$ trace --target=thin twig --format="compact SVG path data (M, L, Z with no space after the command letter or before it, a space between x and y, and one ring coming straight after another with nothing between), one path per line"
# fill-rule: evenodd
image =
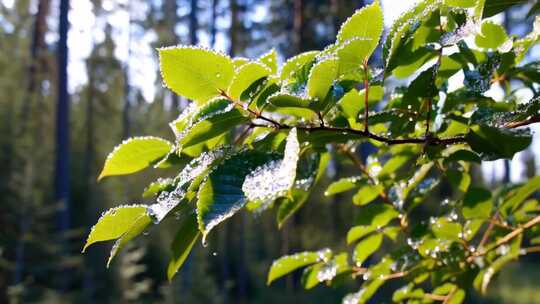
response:
M540 214L523 225L515 229L498 240L497 240L495 244L483 250L479 250L474 254L468 257L467 260L469 262L473 261L476 257L484 255L498 247L510 241L517 236L521 234L526 230L540 223Z

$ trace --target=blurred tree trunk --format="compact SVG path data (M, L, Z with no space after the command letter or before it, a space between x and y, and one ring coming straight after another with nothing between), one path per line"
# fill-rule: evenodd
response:
M122 120L123 134L122 132L123 139L127 139L131 133L131 120L130 116L131 100L131 93L129 69L130 62L131 56L131 44L132 34L131 30L132 25L131 2L128 2L127 6L128 20L128 39L127 46L128 52L126 60L123 67L124 81L124 102L122 114Z
M232 57L236 56L237 52L238 44L238 37L240 30L239 9L238 0L230 0L230 18L229 38L230 42L229 49L229 55Z
M213 49L215 47L217 32L217 26L216 22L217 16L217 9L219 2L219 0L212 0L211 9L211 14L210 33L210 44Z
M293 0L293 47L296 53L299 53L303 51L302 43L304 34L304 11L303 13L304 1L302 0Z
M59 38L57 50L58 78L58 84L56 116L56 155L54 177L55 186L54 197L55 201L60 203L59 218L59 228L62 238L70 227L70 184L69 163L70 165L69 150L69 104L67 64L68 64L68 49L67 45L69 26L68 16L69 8L69 0L60 0L59 30ZM70 280L68 271L63 273L61 280L61 289L66 290Z
M190 39L190 43L194 45L199 43L198 42L198 38L197 31L199 27L198 22L198 15L197 17L198 9L198 0L191 0L191 8L189 16L189 25Z
M26 96L23 101L17 127L15 130L15 137L26 146L21 147L24 152L29 143L31 147L33 144L21 139L27 136L27 128L30 123L30 119L32 111L32 102L41 96L38 83L40 82L44 68L43 52L46 48L45 41L45 34L47 30L46 20L49 10L50 4L49 0L40 0L38 3L38 8L35 14L31 40L30 53L31 56L28 68L28 84L26 92ZM19 230L19 235L15 249L15 259L14 284L18 284L23 281L25 268L25 254L26 250L24 241L30 229L31 218L29 212L32 202L32 191L24 191L21 197L21 213L18 230ZM33 156L26 153L14 156L24 158L21 162L23 166L22 189L31 189L34 182L34 172L35 166ZM16 148L9 152L16 152ZM8 175L10 171L8 167Z
M169 36L165 43L168 45L176 45L180 43L179 39L175 31L176 26L179 22L178 12L178 7L177 0L165 0L163 4L163 9L165 16L166 25L168 28ZM180 97L176 94L171 91L167 91L167 94L170 94L172 102L172 107L175 115L180 106Z

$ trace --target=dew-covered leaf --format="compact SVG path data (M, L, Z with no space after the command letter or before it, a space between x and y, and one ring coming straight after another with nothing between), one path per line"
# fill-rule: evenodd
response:
M470 132L466 136L466 140L473 150L480 155L483 160L494 160L502 158L511 159L514 155L516 153L525 149L530 145L532 138L530 131L527 129L511 130L513 129L501 129L489 126L475 125L470 128Z
M260 62L267 66L271 71L272 74L276 74L278 69L277 52L273 47L270 51L262 55L258 60Z
M313 61L319 52L317 51L308 51L310 52L305 52L290 58L283 64L281 72L281 77L280 77L282 81L286 80L294 76L294 74L298 71L305 65Z
M287 137L283 159L269 162L261 166L254 169L251 173L247 175L241 189L249 202L261 203L261 209L266 209L277 197L285 196L294 185L295 181L300 149L300 145L298 141L296 128L292 128Z
M233 78L227 91L229 96L234 100L239 100L243 92L249 88L252 84L261 79L270 75L272 71L265 65L261 63L257 62L250 62L243 65L236 70Z
M337 51L337 55L339 64L339 75L346 75L355 71L361 71L363 64L369 57L375 48L376 46L371 39L358 37L349 40L343 43Z
M427 49L423 48L418 49L412 54L405 55L403 51L416 30L420 25L421 20L428 17L432 12L438 8L439 0L427 0L420 1L410 9L399 17L393 24L386 39L383 49L383 60L385 63L385 75L388 75L398 66L397 59L407 60L399 64L408 68L399 72L397 77L405 77L405 75L409 75L411 70L416 72L416 67L422 64L430 57Z
M304 288L308 290L314 287L322 282L330 282L338 275L346 271L350 268L347 261L348 257L348 253L341 253L334 256L331 260L327 261L323 261L316 264L310 266L305 269L302 275L301 283Z
M135 137L124 141L119 145L108 155L103 169L98 178L99 180L107 176L124 175L137 172L155 163L164 157L173 149L173 145L166 140L156 137L147 136L149 137Z
M338 102L337 106L339 109L345 116L349 122L350 126L353 127L357 120L360 114L362 114L364 109L365 103L365 90L363 89L359 91L352 89L343 96ZM384 93L384 88L381 86L374 85L370 86L368 94L368 107L373 109L376 103L382 100Z
M145 188L142 197L147 198L152 197L161 192L167 190L171 190L173 183L174 179L170 178L158 178L158 179L150 184Z
M358 187L362 182L365 182L365 178L357 176L356 177L352 177L342 178L330 184L325 192L325 196L330 196L334 195L351 190Z
M443 217L438 219L433 223L432 228L433 233L438 239L443 240L456 240L460 239L460 234L461 236L463 230L462 226L458 223L453 221L452 214L447 218Z
M286 198L282 198L280 204L277 214L277 221L280 228L295 212L299 210L309 197L311 188L314 186L324 173L330 159L329 153L321 153L323 154L314 153L310 154L306 153L300 158L296 174L296 180L290 196Z
M217 225L228 218L232 216L244 206L247 201L243 191L242 186L247 176L255 169L267 163L278 159L278 155L255 151L246 150L237 153L231 156L216 166L203 182L198 192L197 211L197 217L199 228L203 235L203 242L210 231Z
M514 62L517 64L521 62L525 57L525 56L530 49L532 47L540 42L540 16L536 16L533 25L533 30L523 38L515 40L514 45L513 51L515 54L515 58Z
M337 65L338 61L334 58L327 58L329 59L322 60L316 63L311 69L307 83L307 92L309 96L318 101L323 101L326 97L332 85L336 78L338 66Z
M214 112L206 116L202 117L179 136L178 143L181 149L197 145L206 141L212 139L232 130L236 126L249 121L242 111L238 109L231 104L231 105L221 111Z
M297 253L292 255L284 256L274 261L268 273L267 282L268 285L272 283L273 281L298 269L321 261L326 261L330 260L332 256L332 252L328 249L324 249L316 252L305 252Z
M203 103L215 96L219 95L220 90L226 91L234 75L234 68L232 60L227 56L211 50L196 47L184 46L159 49L160 65L161 72L166 86L176 93L187 98Z
M184 200L193 198L194 194L189 192L195 192L201 178L205 175L211 166L217 161L231 153L231 148L225 147L201 154L184 167L171 183L175 185L174 189L171 191L162 191L158 197L156 202L148 207L149 214L153 217L154 221L159 222L162 220L175 208ZM198 181L198 183L194 183L194 179Z
M144 231L152 221L147 211L147 207L143 205L127 205L113 208L103 213L97 223L93 226L84 246L82 252L84 252L91 245L97 242L112 240L117 239L111 251L107 264L107 268L114 257L125 245L129 241Z
M187 258L200 233L198 229L195 212L189 208L183 211L191 211L188 215L181 220L180 227L171 245L172 256L169 262L167 270L167 276L170 282Z
M373 3L358 10L343 23L337 35L337 42L342 43L353 38L359 37L369 39L372 41L372 49L370 53L374 50L378 43L383 30L383 15L381 7L378 1L374 1Z

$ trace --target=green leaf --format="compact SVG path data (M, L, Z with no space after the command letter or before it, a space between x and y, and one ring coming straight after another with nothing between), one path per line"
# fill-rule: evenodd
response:
M217 225L226 219L232 216L244 206L246 202L246 198L242 189L242 186L247 176L258 167L277 159L277 155L255 151L246 150L235 154L216 166L213 170L207 177L201 186L198 193L197 210L197 217L199 228L203 235L203 243L210 231Z
M280 77L282 81L284 81L294 76L297 71L301 70L303 66L313 61L319 52L317 51L311 51L309 52L305 52L293 57L289 59L283 64Z
M352 89L343 96L339 101L337 105L340 110L345 116L349 122L350 127L354 127L357 120L360 114L363 114L365 98L365 89L358 91L356 89ZM374 105L383 99L384 93L384 87L375 85L374 86L370 86L368 94L368 107L373 109Z
M476 35L475 40L476 45L483 48L488 49L496 49L499 47L509 39L503 27L490 21L484 21L481 26L480 32Z
M277 51L273 47L270 51L261 56L258 60L260 62L267 66L271 71L272 74L276 74L278 70Z
M235 69L236 69L249 62L250 62L250 59L243 57L236 57L232 59L233 64L234 68Z
M347 41L342 45L341 45L337 51L337 55L339 63L339 75L346 75L363 69L363 64L369 57L373 51L376 46L371 40L364 38L354 38Z
M445 172L448 178L448 179L452 185L463 193L467 192L467 190L469 187L471 182L471 178L469 174L466 172L455 170L450 169Z
M312 68L310 72L307 84L307 94L311 97L320 102L325 99L332 85L336 78L337 74L337 60L334 58L330 58L317 62Z
M483 218L487 218L491 215L492 205L491 192L485 189L476 187L468 190L463 199L463 210L462 208L463 215L466 219Z
M329 260L332 256L332 252L328 249L324 249L317 252L305 252L297 253L292 255L284 256L273 262L273 263L268 273L267 281L267 285L271 284L273 281L298 269L324 260Z
M454 219L440 218L435 221L432 227L433 234L440 240L455 240L455 241L459 240L463 230L462 226L459 223L451 221Z
M482 16L483 18L487 18L495 15L499 13L504 11L510 7L514 5L520 4L524 4L528 2L528 0L503 0L505 1L499 0L484 0L485 2L484 6L483 7L483 12Z
M311 102L310 100L299 96L287 93L279 92L272 95L268 98L269 103L273 104L275 106L282 108L300 108L309 109Z
M357 11L343 23L337 35L337 40L339 43L343 43L348 40L354 38L360 38L369 39L372 45L372 49L366 57L369 57L377 45L383 30L383 15L381 7L378 1L374 1L372 4L368 5Z
M137 172L155 163L164 157L173 149L173 145L169 142L161 138L147 136L149 137L135 137L124 141L113 150L108 156L103 169L98 178L99 180L107 176L125 175Z
M160 65L161 72L166 86L177 94L196 101L202 103L219 94L221 90L225 91L229 86L234 74L234 68L232 60L227 56L213 51L201 48L188 46L178 46L180 47L166 48L159 49Z
M97 242L106 241L116 239L116 241L111 251L107 264L107 268L114 257L125 245L129 241L145 230L152 221L147 211L147 207L143 205L132 205L128 206L122 206L113 208L102 214L97 223L93 226L82 251L84 253L87 247Z
M249 118L245 117L241 110L237 109L231 104L230 106L221 111L215 112L203 117L182 133L178 141L181 150L188 147L196 145L219 136L232 130L235 126L249 121Z
M242 190L249 202L255 202L261 205L261 209L265 209L277 198L287 195L295 182L300 150L300 145L298 141L296 128L292 128L289 132L286 143L283 160L274 161L257 168L247 176L242 186Z
M470 128L470 132L466 136L466 141L474 151L480 155L483 160L494 160L502 158L511 159L514 155L516 153L525 149L530 145L532 138L531 134L527 129L515 130L507 130L488 126L475 125Z
M398 65L402 65L401 70L397 73L396 77L405 77L416 71L418 67L431 57L428 50L424 48L420 48L411 55L411 50L405 51L414 32L417 27L418 22L430 15L435 10L439 8L438 4L440 0L425 0L420 1L409 10L400 16L393 24L386 39L383 49L383 60L385 63L385 75L389 75ZM403 62L397 63L400 60L406 60Z
M446 5L455 7L468 8L476 6L477 0L446 0L444 1Z
M533 25L533 30L528 34L524 37L515 41L513 50L516 56L514 62L517 64L521 62L525 57L525 56L530 49L532 47L540 42L540 16L536 16Z
M347 235L347 243L349 244L378 229L382 228L387 225L390 221L398 217L399 213L393 208L386 204L378 203L376 204L369 204L365 206L360 210L360 214L356 222L356 226L350 229Z
M507 243L501 246L506 246L504 250L501 250L504 254L499 257L492 263L487 267L483 269L479 272L474 280L473 284L475 288L483 294L485 294L491 280L496 273L500 271L502 267L519 257L520 246L522 239L522 235L519 235L513 239L509 245Z
M374 200L380 195L384 188L381 184L372 185L370 184L365 184L360 187L360 188L358 192L353 196L353 203L357 205L365 205L373 201Z
M357 177L352 177L342 178L330 184L325 192L325 196L330 196L351 190L359 186L361 182L365 181L365 178L360 177L356 176Z
M374 234L359 242L356 246L354 251L353 260L357 266L361 265L367 258L378 250L382 243L383 239L383 234Z
M292 189L290 197L282 199L278 210L277 217L278 226L281 228L287 219L291 217L295 212L299 210L309 197L311 188L321 177L324 173L330 159L329 153L324 153L320 154L316 154L306 155L301 158L296 174L297 176L294 188Z
M310 266L305 269L302 276L301 281L302 286L306 289L310 289L322 282L326 282L330 283L336 276L345 272L349 270L350 268L347 261L348 257L348 253L342 253L333 257L333 259L329 261L324 261Z
M461 149L454 152L445 158L444 161L445 165L447 165L451 162L455 162L460 161L469 162L480 163L481 161L480 157L474 152L469 150Z
M227 156L231 153L231 149L226 147L207 152L202 154L198 157L194 159L181 170L177 177L175 177L171 184L176 185L173 191L167 192L162 192L158 197L156 202L148 207L149 214L151 215L156 222L160 222L175 208L182 202L190 201L194 196L201 181L206 175L210 167L218 161Z
M255 62L250 62L243 65L235 70L235 75L233 78L227 91L229 96L234 100L239 100L243 92L248 89L251 85L257 81L271 74L272 71L265 65L261 63Z
M506 200L501 204L501 209L506 210L516 210L522 202L523 202L534 193L540 189L540 175L535 177L531 178L528 182L521 186L515 189L509 193Z
M142 197L147 198L152 197L161 192L168 189L172 188L173 184L173 179L171 178L158 178L157 180L153 182L145 188Z
M423 299L425 294L423 290L419 288L415 289L413 289L414 285L411 283L397 290L393 293L392 301L397 303L399 302L400 303L408 299Z
M167 269L167 276L169 281L172 279L187 258L193 246L198 238L200 233L198 229L195 213L191 213L181 221L179 230L178 230L171 246L172 256ZM184 210L187 211L194 211L192 210Z
M268 97L268 102L277 108L268 110L279 113L293 116L310 120L316 117L316 113L311 107L312 104L310 100L303 97L292 94L282 92L278 92Z

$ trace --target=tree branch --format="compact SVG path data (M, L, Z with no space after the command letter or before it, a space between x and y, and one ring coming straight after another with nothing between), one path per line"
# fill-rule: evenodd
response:
M476 257L484 255L498 247L510 241L517 236L521 234L526 230L540 223L540 214L523 225L515 229L500 239L496 241L496 243L489 247L484 250L480 250L476 253L472 255L467 258L467 262L473 261Z

